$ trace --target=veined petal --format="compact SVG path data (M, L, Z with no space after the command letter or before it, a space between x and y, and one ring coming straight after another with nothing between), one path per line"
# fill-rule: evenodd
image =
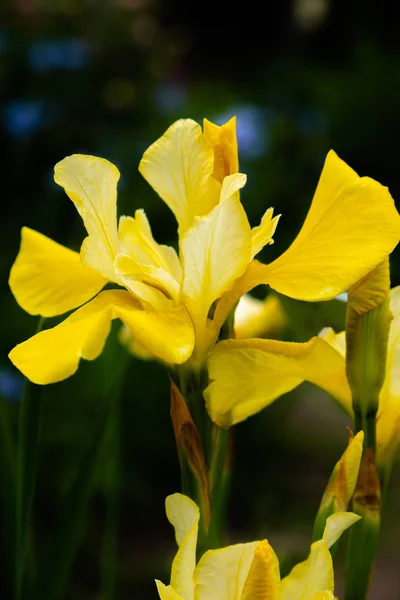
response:
M276 295L268 295L264 300L260 300L251 296L249 293L241 297L235 312L234 325L235 339L241 339L270 336L283 328L287 323L287 316L281 303Z
M274 551L267 540L263 540L258 546L254 554L253 560L244 586L242 595L240 600L279 600L280 596L280 572L278 559Z
M190 119L181 119L176 122L167 130L163 136L149 147L144 154L139 166L139 171L174 213L182 233L191 225L195 216L207 214L219 202L220 185L212 175L214 168L214 150L202 132L200 125Z
M174 527L176 539L179 549L173 562L171 573L171 587L175 590L186 600L194 600L194 571L196 564L196 549L200 511L196 504L189 498L181 494L174 494L166 498L166 508L167 518Z
M206 216L196 218L193 226L186 232L181 241L184 268L183 295L184 301L192 317L196 327L200 330L205 326L209 310L213 302L231 287L236 278L240 277L246 268L250 258L250 227L245 213L240 201L232 197L226 199L217 206Z
M238 172L239 168L238 157L238 149L236 133L236 117L234 116L226 123L221 126L219 126L205 119L203 120L204 135L213 147L214 153L214 168L213 175L216 180L222 183L225 177Z
M260 224L252 229L252 244L251 259L260 252L265 245L270 245L274 243L273 237L281 215L278 215L273 218L273 208L268 208L262 218Z
M158 593L161 600L186 600L186 598L182 598L182 596L177 593L171 586L164 586L166 585L161 582L162 581L156 580L156 584Z
M119 247L116 215L117 185L120 175L118 169L110 162L102 158L76 154L64 159L55 165L54 180L62 187L73 202L84 222L88 235L81 246L81 259L85 265L94 269L109 280L114 281L113 262Z
M316 384L339 400L347 410L351 413L351 396L346 377L344 358L324 340L317 336L305 343L294 343L260 339L244 340L228 340L218 343L210 355L208 362L209 375L211 383L204 392L207 409L213 421L221 427L228 427L243 420L265 408L277 398L293 389L305 381Z
M79 254L61 245L40 233L23 226L21 233L21 245L20 250L11 270L9 282L11 290L20 306L30 314L48 317L56 316L80 306L96 295L107 282L104 278L94 271L83 266L80 260Z
M396 246L400 237L400 218L388 189L372 179L365 177L361 178L332 151L328 155L307 217L299 234L287 251L269 265L260 266L255 275L253 285L266 283L281 293L291 297L307 301L326 300L338 295L375 268Z
M194 572L195 588L195 600L241 600L243 589L252 564L255 552L260 542L256 541L251 543L233 545L222 549L207 551L200 560Z
M137 302L128 292L121 290L109 290L100 293L96 298L76 311L64 321L55 327L41 332L17 346L10 352L9 357L13 363L28 379L38 384L47 384L63 380L72 375L77 370L80 359L93 360L101 353L110 330L111 320L119 317L140 343L156 356L167 362L184 362L191 354L194 343L194 335L190 320L185 309L181 306L169 311L159 312L142 310Z

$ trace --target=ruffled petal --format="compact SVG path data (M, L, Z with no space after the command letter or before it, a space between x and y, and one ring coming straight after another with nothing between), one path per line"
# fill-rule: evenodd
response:
M179 593L186 600L194 600L194 571L196 564L196 551L198 530L198 526L200 515L199 507L188 497L178 493L167 497L166 502L166 508L167 518L174 527L176 539L179 549L173 562L171 573L171 587Z
M214 155L213 148L204 135L199 124L190 119L181 119L173 124L162 137L150 146L144 154L139 166L139 171L174 213L182 233L191 225L195 216L208 214L219 201L220 185L212 175L214 168Z
M19 253L11 270L9 282L11 290L20 306L30 314L51 317L58 315L73 309L85 303L100 291L107 281L96 272L82 265L79 254L61 245L40 233L24 226L21 233L21 245Z
M80 359L93 360L101 353L110 330L112 318L120 318L136 339L158 358L171 363L183 362L189 358L194 344L194 334L191 322L184 307L180 306L170 311L159 312L142 310L139 305L128 292L120 290L103 291L93 300L76 311L64 321L55 327L41 332L17 346L10 352L9 357L13 363L28 379L38 384L48 384L63 380L72 375L77 370Z
M258 541L250 543L233 545L222 549L207 551L200 560L194 572L195 588L195 600L241 600L243 589L250 570L256 549L259 545Z
M287 251L269 265L263 265L254 271L253 287L264 282L281 293L296 299L311 301L326 300L338 295L375 268L396 246L400 237L400 218L388 189L372 179L365 177L361 178L332 151L328 154L309 213L299 234Z
M100 274L111 281L115 280L113 265L114 259L119 247L116 215L117 185L120 175L118 169L110 162L102 158L76 154L62 160L55 166L54 179L66 192L75 205L84 222L88 235L81 246L81 260L87 266L97 270Z
M346 376L344 359L330 344L317 336L305 343L294 343L260 339L246 340L228 340L218 343L210 355L208 362L209 375L211 383L204 392L207 409L213 421L222 427L228 427L243 420L265 408L277 398L293 389L305 381L312 382L328 392L341 402L346 409L351 413L351 395Z
M251 241L248 220L240 201L231 196L227 197L223 189L222 195L224 199L206 216L196 218L193 226L186 232L181 241L184 269L183 298L198 330L204 329L211 304L232 286L234 281L243 273L249 263ZM238 174L224 179L224 184L233 194L237 183L243 183L242 175Z

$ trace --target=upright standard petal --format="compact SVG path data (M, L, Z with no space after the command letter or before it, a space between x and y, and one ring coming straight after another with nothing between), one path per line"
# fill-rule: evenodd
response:
M254 271L253 286L265 283L283 294L297 299L311 301L331 299L347 289L355 282L374 269L396 246L400 237L400 218L388 189L372 179L365 177L361 178L332 151L328 155L307 217L299 234L287 251L269 265L261 265Z
M189 498L181 494L174 494L166 498L166 511L168 519L174 527L176 539L179 549L173 562L171 573L171 587L186 600L194 600L194 571L196 564L196 550L200 512L196 504Z
M260 542L256 541L251 543L233 545L222 549L207 551L200 560L194 572L195 588L195 600L241 600L243 589L252 564L255 552Z
M280 571L278 558L267 540L262 540L255 551L253 560L246 580L240 600L279 600L280 596Z
M153 354L162 360L172 363L183 362L189 358L194 345L194 335L192 325L184 307L180 306L170 311L144 311L128 292L121 290L110 290L102 292L93 300L76 311L64 321L55 327L41 332L17 346L10 352L9 357L15 366L31 381L38 384L50 384L67 378L77 371L80 359L93 360L101 353L110 330L111 320L119 317L135 338Z
M216 300L233 285L234 281L244 272L250 259L251 238L248 220L240 201L231 196L226 198L206 216L196 218L194 225L186 232L181 241L184 269L183 292L183 299L193 319L197 331L201 331L205 327L208 314L212 304ZM233 190L231 178L235 178L239 183L243 183L242 177L238 174L225 179L223 184Z
M328 392L341 402L346 409L351 413L351 395L346 377L344 360L340 353L324 340L317 336L305 343L294 343L260 339L246 340L228 340L218 343L209 357L208 364L210 384L204 392L207 409L213 421L221 427L229 427L260 411L281 395L290 391L305 381L312 382Z
M181 119L172 125L163 136L149 147L144 154L139 166L139 171L174 213L182 233L192 224L194 217L208 214L219 201L220 185L212 175L214 168L214 153L211 145L202 132L200 125L190 119Z
M273 237L281 215L273 216L273 208L268 208L262 218L260 224L252 229L252 244L251 259L262 250L264 246L273 244L274 242Z
M166 585L161 582L162 581L156 580L156 584L158 593L161 600L186 600L186 598L184 598L180 595L170 586L164 586Z
M30 314L48 317L56 316L73 309L85 303L100 291L107 281L96 272L82 265L79 254L61 245L40 233L24 226L21 233L21 247L10 273L9 283L11 290L20 306Z
M84 222L88 235L82 244L81 253L82 262L87 266L97 270L104 277L112 281L115 280L113 264L119 245L118 239L116 209L117 193L117 185L120 175L118 169L110 162L102 158L77 154L64 159L55 165L54 179L66 192L75 205Z
M213 147L214 155L214 168L213 175L216 180L222 183L225 177L238 172L239 168L238 157L238 149L236 133L236 117L234 116L226 123L221 126L219 126L205 119L203 120L204 135Z
M319 598L318 593L324 593L329 592L333 593L334 589L334 576L332 560L329 549L339 538L345 530L360 519L357 514L346 512L339 512L330 516L327 521L323 537L320 541L314 542L311 546L308 558L294 567L287 577L282 580L280 591L280 600L296 600L313 599L316 593Z

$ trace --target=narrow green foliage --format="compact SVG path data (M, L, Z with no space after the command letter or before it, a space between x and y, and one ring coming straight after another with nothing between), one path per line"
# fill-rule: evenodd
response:
M18 434L16 476L16 560L15 565L16 587L16 598L19 599L26 584L24 580L27 560L32 542L31 533L31 517L36 475L37 459L41 427L42 407L42 387L34 384L26 379L23 395L20 406ZM40 318L36 333L43 329L44 319Z

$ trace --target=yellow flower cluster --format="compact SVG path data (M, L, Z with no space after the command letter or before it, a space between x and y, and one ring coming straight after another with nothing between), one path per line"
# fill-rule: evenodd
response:
M387 188L367 177L360 177L332 151L328 153L308 215L298 235L286 252L270 264L262 264L254 258L265 245L272 243L278 219L268 207L259 226L251 228L240 200L240 189L246 184L246 175L239 173L235 118L220 127L205 120L203 129L191 119L178 120L145 152L139 167L141 173L173 212L178 224L179 252L154 240L149 223L143 210L137 209L134 217L121 216L117 224L117 168L105 159L73 154L55 166L55 181L64 188L82 218L88 234L77 254L32 229L23 228L21 248L10 274L10 285L17 302L30 314L51 317L77 309L56 327L43 331L15 347L10 354L11 361L34 383L47 384L67 378L75 372L81 358L93 360L101 353L114 318L120 319L141 351L170 364L181 364L189 361L192 368L202 366L217 340L222 324L244 294L259 284L265 284L292 298L313 301L333 298L369 272L391 252L399 240L400 219ZM219 378L208 391L208 403L213 417L224 425L238 421L259 409L261 402L250 379L241 388L252 408L245 408L235 396L234 406L225 406L226 394L218 370L226 346L222 346L210 359L211 379ZM254 368L245 346L237 346L231 356L242 354L245 368ZM276 394L285 392L279 364L270 363L277 380ZM317 354L322 342L314 339L307 348L308 354ZM302 380L301 372L292 376L292 387ZM102 289L109 281L120 289ZM292 363L297 361L298 350L292 349ZM340 360L331 350L338 368ZM238 384L232 379L232 390Z

